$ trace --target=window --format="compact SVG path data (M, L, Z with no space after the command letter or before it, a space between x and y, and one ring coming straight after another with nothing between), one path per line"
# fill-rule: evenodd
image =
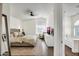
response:
M42 18L37 20L36 21L36 34L41 34L46 31L46 20Z
M79 25L77 26L75 26L74 31L74 35L77 37L79 37Z
M37 34L41 34L41 33L45 32L45 27L46 29L45 25L36 25L36 32Z
M79 37L79 20L77 20L74 24L74 35L75 37Z

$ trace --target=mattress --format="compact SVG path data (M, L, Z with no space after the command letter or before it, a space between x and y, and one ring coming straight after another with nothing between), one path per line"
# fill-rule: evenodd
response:
M27 35L29 36L17 37L13 37L11 40L11 45L20 46L32 46L30 45L34 46L36 45L37 38L35 37L37 36L31 36Z

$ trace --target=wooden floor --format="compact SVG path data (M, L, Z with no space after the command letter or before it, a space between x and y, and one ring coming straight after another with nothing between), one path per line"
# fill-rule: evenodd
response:
M53 47L48 48L43 40L38 40L36 46L34 47L11 47L11 55L14 56L53 56Z
M46 42L42 40L38 40L36 46L34 47L11 47L11 55L14 56L53 56L54 54L54 48L52 47L53 48L48 48L45 43ZM71 49L72 48L70 48L67 46L65 46L65 56L79 56L79 53L73 53Z
M73 53L70 47L69 47L65 45L65 56L79 56L79 53Z

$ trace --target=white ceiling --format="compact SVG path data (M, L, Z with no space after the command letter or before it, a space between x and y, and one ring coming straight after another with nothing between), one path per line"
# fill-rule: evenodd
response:
M10 11L12 16L16 17L20 19L28 19L32 18L30 19L35 18L39 18L37 17L41 18L40 17L46 18L44 17L49 17L51 14L52 16L53 17L52 13L53 15L54 4L52 3L13 3L11 4L10 5L11 11ZM64 14L66 15L69 16L75 15L79 13L79 4L77 3L66 3L64 4L63 5ZM29 9L32 10L36 16L33 17L26 15L26 11Z
M63 4L63 8L65 12L64 11L65 15L70 16L71 16L75 15L79 13L79 4L77 3L65 3L67 4Z
M53 4L43 3L12 3L14 4L10 4L11 12L10 10L11 15L20 19L25 19L34 18L43 17L43 18L51 15L52 13L53 15ZM25 16L27 9L29 9L33 11L36 16L32 16L34 17L26 15Z

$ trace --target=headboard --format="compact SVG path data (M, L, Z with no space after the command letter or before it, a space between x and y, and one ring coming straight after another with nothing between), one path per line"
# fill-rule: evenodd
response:
M10 33L16 32L20 32L20 29L11 28L10 31Z

